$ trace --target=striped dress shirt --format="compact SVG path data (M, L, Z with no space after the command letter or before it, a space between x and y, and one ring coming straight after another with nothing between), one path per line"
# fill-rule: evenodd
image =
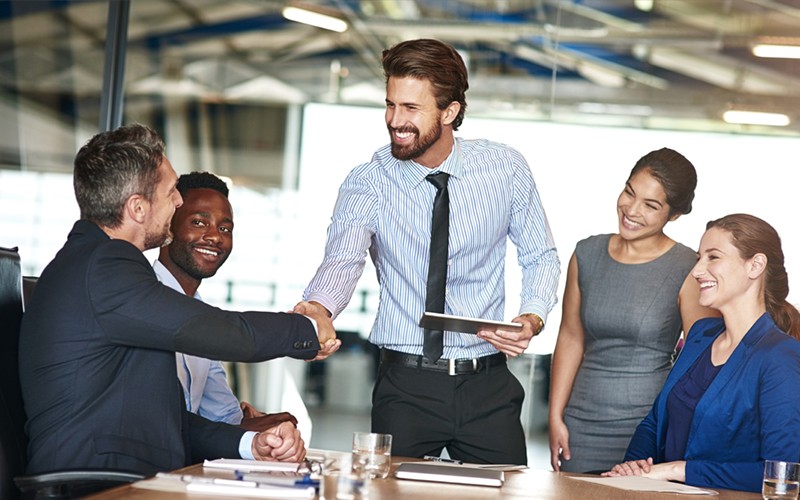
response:
M450 223L445 313L496 320L503 320L505 298L504 285L506 243L509 238L517 248L522 280L520 313L535 313L544 319L555 304L560 268L554 241L529 167L521 154L508 146L488 141L456 138L452 152L440 166L432 170L411 161L402 161L392 157L389 144L378 150L370 162L356 167L341 185L328 233L324 260L304 293L304 299L318 301L336 316L346 307L362 274L367 254L372 256L380 286L378 310L369 340L378 346L413 354L422 354L423 328L418 324L424 310L432 220L432 206L436 188L424 179L428 174L440 171L449 173ZM445 332L443 358L468 358L485 356L497 352L493 346L474 335Z

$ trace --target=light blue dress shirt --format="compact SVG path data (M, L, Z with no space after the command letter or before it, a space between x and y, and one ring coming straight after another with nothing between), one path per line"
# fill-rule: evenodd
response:
M187 410L211 420L236 425L242 422L243 416L238 399L233 393L227 381L226 373L222 365L219 361L202 358L181 353L176 353L176 365L178 377L183 388ZM161 283L179 292L184 293L182 287L166 267L160 261L154 260L153 267L156 275ZM239 451L242 458L252 459L251 443L255 432L248 432L241 438ZM194 298L202 300L199 293L195 293Z
M368 252L374 261L380 286L380 302L369 340L379 346L414 354L422 354L423 330L418 324L424 310L435 187L424 179L429 173L441 171L449 173L450 223L445 313L497 320L504 319L504 271L507 239L515 243L522 272L521 313L537 313L544 321L555 302L560 269L554 241L529 167L522 155L510 147L485 140L467 140L456 137L452 153L438 168L431 170L412 161L401 161L392 157L389 144L378 150L370 162L356 167L341 185L328 233L324 260L304 293L304 299L318 301L336 316L346 307L361 276ZM474 335L445 332L443 358L468 358L485 356L497 352L493 346Z

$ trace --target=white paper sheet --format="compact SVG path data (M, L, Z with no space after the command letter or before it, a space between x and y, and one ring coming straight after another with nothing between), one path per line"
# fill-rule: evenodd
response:
M213 468L230 470L251 471L273 471L294 472L298 470L299 464L294 462L263 461L239 459L218 459L214 460L205 460L203 464L203 468Z
M181 493L198 493L229 496L240 498L262 498L286 500L291 499L312 499L316 496L314 487L303 488L262 485L255 486L246 481L229 480L209 477L164 473L158 473L155 477L132 483L132 487L143 489Z
M598 477L580 477L566 476L570 479L585 481L627 490L675 493L697 495L719 495L716 491L685 485L685 484L638 476Z

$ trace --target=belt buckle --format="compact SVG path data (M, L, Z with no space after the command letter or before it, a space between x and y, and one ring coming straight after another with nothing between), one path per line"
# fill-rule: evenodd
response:
M456 370L456 364L458 360L452 358L448 360L448 375L453 376L457 375ZM478 372L478 359L473 357L470 361L472 362L472 373Z

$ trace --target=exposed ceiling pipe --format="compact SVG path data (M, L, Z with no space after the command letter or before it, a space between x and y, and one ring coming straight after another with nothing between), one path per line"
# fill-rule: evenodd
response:
M513 54L518 57L545 66L550 66L555 60L562 67L577 72L596 83L607 86L621 86L620 80L633 82L650 87L663 90L668 88L669 84L665 79L615 63L562 47L557 50L548 47L536 48L526 44L516 44L513 49Z
M730 4L726 2L698 2L691 0L663 0L655 3L655 9L658 13L692 26L709 31L718 31L727 35L753 35L775 26L783 24L789 29L800 17L800 8L771 0L742 0L745 2L765 9L765 11L755 12L740 11L735 13L721 11L720 7L724 8Z
M577 2L571 2L560 0L548 0L548 3L556 5L561 9L591 20L601 23L604 25L627 32L641 32L644 28L643 24L628 20L609 14L598 9L588 7Z
M381 67L383 44L373 33L363 19L350 8L344 0L335 0L335 3L344 14L349 23L355 28L351 34L353 43L357 48L359 53L364 61L374 74L382 78L383 75Z
M800 20L800 8L789 5L773 0L745 0L749 3L773 10L778 14L784 16L788 16Z
M800 87L800 79L793 78L765 69L743 64L734 58L721 55L708 54L700 55L663 47L652 47L643 52L647 61L655 65L690 76L696 79L727 89L765 95L796 95L796 89Z
M607 27L584 28L566 27L534 23L474 23L458 20L440 22L428 20L416 21L411 25L393 20L383 19L364 19L364 25L372 34L382 37L406 38L409 32L425 34L424 36L465 43L475 41L486 43L509 42L538 37L553 37L557 33L563 43L579 43L599 45L622 45L653 44L675 46L710 48L716 48L720 45L712 36L694 29L681 30L673 28L649 28L645 34L612 30Z

